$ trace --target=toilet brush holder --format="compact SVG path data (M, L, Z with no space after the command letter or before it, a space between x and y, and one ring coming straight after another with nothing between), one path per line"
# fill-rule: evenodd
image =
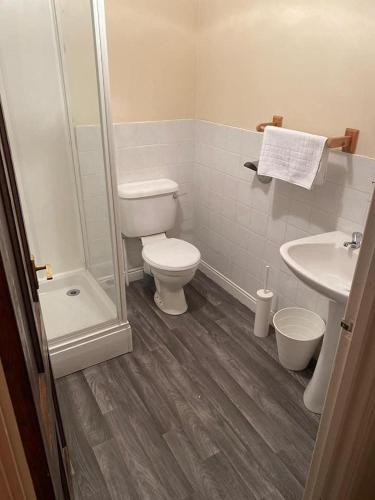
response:
M254 335L258 337L265 337L269 335L270 317L271 312L272 300L274 295L272 291L263 289L257 290L256 310L254 328Z
M270 271L270 267L268 264L265 268L264 288L257 291L256 310L255 316L254 331L254 335L258 337L264 337L268 336L269 332L270 316L271 311L272 301L274 295L272 291L268 289L269 275Z

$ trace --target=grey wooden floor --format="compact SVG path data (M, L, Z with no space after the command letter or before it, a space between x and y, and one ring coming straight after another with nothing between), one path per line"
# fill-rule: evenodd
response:
M304 408L302 397L310 372L292 373L282 368L277 361L274 334L265 339L257 339L252 335L253 314L200 272L186 289L189 311L182 316L174 317L163 314L153 303L153 282L147 279L132 284L128 290L129 319L133 327L135 348L134 352L60 379L57 384L73 469L73 479L76 499L208 500L213 499L241 500L258 499L301 499L319 419Z

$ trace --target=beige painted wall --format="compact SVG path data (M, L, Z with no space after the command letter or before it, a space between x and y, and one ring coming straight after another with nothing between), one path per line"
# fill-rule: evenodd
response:
M361 128L358 153L375 155L375 2L370 0L175 0L106 0L113 112L115 121L136 121L195 117L254 130L258 122L267 121L275 114L285 115L285 126L326 135L341 135L346 127Z
M195 79L195 34L197 7L196 0L106 0L106 13L108 29L108 43L113 111L114 122L190 118L194 117Z
M360 128L361 132L358 152L375 156L375 1L368 0L200 0L199 5L197 84L196 114L197 118L253 129L257 123L268 120L275 114L284 115L286 127L327 135L341 135L346 127Z

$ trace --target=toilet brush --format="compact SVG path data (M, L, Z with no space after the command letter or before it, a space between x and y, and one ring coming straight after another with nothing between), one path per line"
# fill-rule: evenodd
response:
M256 308L254 328L254 335L258 337L266 337L269 332L269 325L272 301L274 295L272 291L268 289L268 285L269 277L270 266L268 264L265 269L265 274L264 285L263 289L259 289L257 292Z

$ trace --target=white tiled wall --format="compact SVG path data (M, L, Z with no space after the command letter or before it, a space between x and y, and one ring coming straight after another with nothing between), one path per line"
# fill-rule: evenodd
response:
M175 120L173 121L120 123L114 124L117 172L119 183L161 178L165 177L176 181L179 185L178 211L176 228L168 234L191 242L193 238L193 221L192 184L194 165L194 132L195 124L193 120ZM126 245L129 269L143 266L140 241L132 238L126 240Z
M86 228L88 257L89 261L87 264L94 277L100 279L113 274L112 250L111 246L110 229L107 200L107 196L101 134L99 126L94 125L76 126L76 141L78 154L80 179L82 190L82 203Z
M261 287L265 264L271 265L271 285L276 293L274 308L297 305L315 310L326 317L326 300L311 290L296 279L281 260L279 248L283 242L313 234L339 229L349 232L363 228L375 177L375 160L334 151L330 152L327 183L310 191L276 180L266 185L260 183L253 171L243 167L244 162L258 159L263 134L197 120L195 140L196 159L193 184L195 213L194 235L196 244L202 252L203 260L252 295Z
M253 296L261 286L265 264L271 265L271 284L276 296L274 308L296 305L309 308L326 316L326 300L298 281L281 260L279 248L283 242L313 234L339 229L349 233L363 228L375 177L375 159L330 151L327 182L310 191L276 180L267 185L261 184L254 173L242 165L247 161L258 159L263 134L204 121L178 120L156 122L122 123L114 124L117 171L119 183L167 177L177 181L180 188L178 220L172 235L195 243L201 251L204 261ZM91 263L99 268L110 256L110 240L99 130L95 126L77 127L77 136ZM129 269L143 266L139 239L126 239Z

